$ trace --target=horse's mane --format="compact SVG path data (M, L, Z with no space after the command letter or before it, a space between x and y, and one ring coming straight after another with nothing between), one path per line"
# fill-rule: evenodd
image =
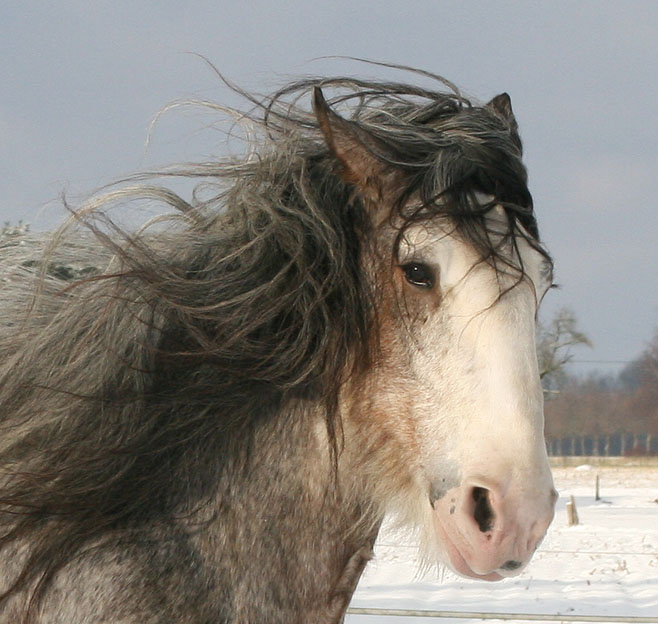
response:
M336 111L348 110L351 123L372 140L381 163L403 172L405 181L393 203L399 243L407 226L443 213L452 217L459 232L491 263L502 258L499 242L493 243L481 225L492 200L505 206L512 236L520 223L535 246L539 244L516 125L489 106L475 106L455 90L447 93L403 84L339 78L298 81L241 115L261 131L248 157L167 170L166 175L205 179L203 193L189 202L160 186L122 184L93 199L45 243L45 254L40 260L29 238L0 247L1 286L0 307L0 557L17 542L29 540L31 552L14 591L41 577L44 588L52 576L83 545L123 527L135 527L180 508L181 500L202 500L213 476L237 458L247 466L252 432L269 419L286 414L285 404L298 399L320 405L334 449L339 447L338 393L347 378L367 368L376 350L375 291L361 271L361 254L375 232L359 194L343 180L308 104L314 86L334 94L328 101ZM117 225L109 216L112 205L152 200L173 208L175 214L155 227L134 233Z

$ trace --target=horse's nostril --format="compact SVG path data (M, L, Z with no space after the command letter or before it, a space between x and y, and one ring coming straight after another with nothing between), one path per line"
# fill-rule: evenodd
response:
M478 525L480 531L484 533L489 531L493 528L495 516L489 498L489 493L487 489L479 487L474 487L472 493L473 500L475 501L473 516Z

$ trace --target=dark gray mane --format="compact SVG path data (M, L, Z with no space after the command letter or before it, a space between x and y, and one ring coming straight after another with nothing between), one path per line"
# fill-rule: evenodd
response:
M321 79L294 83L257 107L248 117L262 129L251 157L170 170L167 175L204 178L204 198L187 201L160 187L117 187L79 211L71 223L46 243L45 258L37 261L30 245L0 248L5 279L0 306L3 325L0 346L0 559L24 538L33 548L20 576L7 592L18 591L41 579L40 590L84 545L202 503L213 480L230 462L247 471L253 432L266 420L284 416L282 406L299 399L322 405L335 453L339 450L338 394L347 377L365 370L376 355L375 292L362 273L360 256L376 235L363 199L343 178L310 109L312 88L320 85L333 109L351 120L367 147L386 166L403 174L389 219L398 224L398 243L409 225L442 214L452 216L459 232L478 249L484 261L496 263L500 243L493 244L483 227L484 215L494 203L502 203L508 216L510 237L520 224L535 246L540 246L515 123L494 107L474 105L457 92L444 93L403 84L345 79ZM162 202L177 211L165 225L139 232L123 230L109 218L109 206L134 200ZM52 268L67 263L81 268L62 275Z

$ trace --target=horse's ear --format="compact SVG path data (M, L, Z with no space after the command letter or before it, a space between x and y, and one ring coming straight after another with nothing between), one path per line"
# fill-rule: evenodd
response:
M393 176L392 168L374 154L385 156L387 151L378 139L365 132L354 123L343 118L331 109L326 101L320 88L315 86L314 92L313 107L318 123L328 147L340 164L344 181L354 185L367 197L373 200L380 200Z
M487 106L495 111L499 115L508 121L509 124L512 129L517 130L518 126L512 109L511 98L507 93L503 93L494 97L487 105Z
M518 130L518 125L513 112L510 97L507 93L503 93L493 98L487 105L487 106L500 116L506 120L512 133L512 138L522 153L522 145Z
M494 97L487 105L489 107L496 111L501 116L510 121L514 120L514 115L512 110L511 99L507 93L503 93Z

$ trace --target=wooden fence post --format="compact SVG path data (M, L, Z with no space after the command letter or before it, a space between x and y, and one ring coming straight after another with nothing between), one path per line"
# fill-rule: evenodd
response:
M568 518L568 526L575 526L579 524L579 520L574 497L572 494L570 497L570 501L566 503L566 507Z

